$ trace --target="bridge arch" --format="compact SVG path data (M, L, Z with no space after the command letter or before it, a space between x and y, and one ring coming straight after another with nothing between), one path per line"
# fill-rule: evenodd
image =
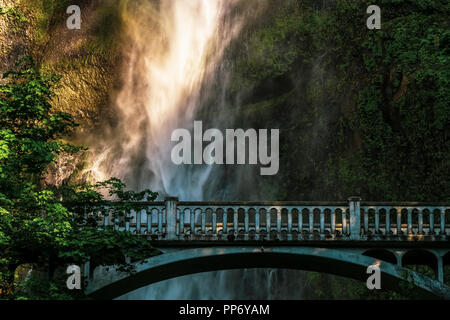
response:
M435 253L425 249L414 249L406 252L402 257L402 266L405 267L413 265L422 265L427 266L433 270L437 277L438 263L438 257Z
M397 264L397 259L396 255L389 250L385 249L371 249L364 252L363 255L366 256L378 259L384 261L388 262L394 265Z
M253 268L280 268L322 272L351 278L365 282L369 276L366 272L368 266L374 264L379 265L382 275L382 287L387 289L398 290L401 282L411 281L416 285L418 290L431 297L450 298L450 288L423 275L379 259L362 255L362 251L306 247L270 247L266 248L244 247L214 247L177 250L153 257L142 263L136 265L136 273L132 275L115 273L115 277L98 276L90 280L86 291L92 298L107 299L112 299L150 284L176 277L203 272L232 269Z
M450 251L448 251L443 257L443 262L445 266L450 265Z

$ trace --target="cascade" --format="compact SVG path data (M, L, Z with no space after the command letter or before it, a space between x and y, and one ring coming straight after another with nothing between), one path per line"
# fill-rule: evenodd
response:
M93 146L95 160L90 170L95 180L104 180L114 176L122 179L131 187L136 189L149 188L159 193L162 198L166 195L176 196L181 200L227 200L226 191L209 187L215 178L212 166L204 165L175 165L171 159L171 133L178 128L193 130L196 113L208 84L221 72L228 72L222 65L225 51L232 40L238 36L245 20L243 15L231 13L239 1L231 0L165 0L160 2L150 1L141 3L138 7L126 9L122 16L131 42L126 56L127 62L121 75L122 85L115 98L114 109L117 120L107 137L96 140ZM122 297L137 299L221 299L272 298L277 275L280 271L264 270L239 270L212 272L173 279L142 288ZM290 286L287 278L276 286ZM205 197L205 189L209 189L209 197ZM219 118L230 120L223 113ZM226 78L225 73L218 76ZM217 104L222 103L218 97Z

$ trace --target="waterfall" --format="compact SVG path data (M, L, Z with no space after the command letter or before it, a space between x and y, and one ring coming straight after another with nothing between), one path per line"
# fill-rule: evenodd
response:
M124 10L123 17L127 30L127 37L131 39L127 54L127 62L122 77L123 81L122 88L115 98L116 115L118 124L113 135L115 141L109 141L101 151L91 170L96 180L102 180L112 176L121 178L134 188L151 188L162 196L167 195L176 196L184 200L203 200L203 187L212 169L208 166L187 168L172 164L170 156L172 145L170 140L172 131L178 128L191 128L200 99L202 84L208 82L229 43L239 32L241 20L226 18L236 1L206 0L191 0L187 1L165 0L159 2L149 1L134 7L132 5Z
M171 134L174 129L181 128L190 129L209 86L221 71L221 76L226 77L226 68L221 64L227 47L239 34L245 20L244 14L234 12L239 0L163 0L159 1L142 1L135 5L128 4L123 11L123 18L130 44L126 49L126 63L121 77L122 83L120 90L114 97L115 124L104 137L97 137L93 147L95 157L90 171L95 180L104 180L112 176L123 179L131 188L149 188L163 196L176 196L183 200L226 200L227 192L211 182L215 177L211 166L177 166L171 163ZM158 283L141 289L122 297L137 299L211 299L280 298L273 286L289 286L289 279L279 280L280 270L232 270L187 276ZM219 122L228 117L222 113L213 122ZM219 92L215 102L221 104ZM227 180L227 185L240 182ZM206 196L205 185L209 192ZM220 91L225 92L224 86Z

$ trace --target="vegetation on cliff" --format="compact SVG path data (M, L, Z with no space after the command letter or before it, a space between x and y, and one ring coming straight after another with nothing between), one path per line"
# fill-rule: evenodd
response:
M93 185L87 184L66 184L60 188L50 187L42 183L42 178L48 167L62 152L71 154L79 151L82 147L72 145L60 139L76 127L70 114L52 111L51 100L53 93L52 89L60 77L39 73L29 57L20 60L15 71L9 72L3 76L8 79L6 84L0 86L0 298L45 299L72 298L72 296L83 297L80 291L69 291L65 284L66 275L59 279L57 269L72 264L81 265L89 259L94 266L118 264L126 271L133 271L130 261L142 260L158 253L147 241L128 232L120 232L111 226L99 230L98 223L102 213L86 216L84 212L101 212L107 202L100 191L105 190L110 198L119 201L116 205L117 218L125 216L133 208L133 202L144 200L150 201L155 199L157 195L149 190L139 192L125 191L125 185L116 178ZM15 281L17 268L26 264L31 265L34 273L21 282Z
M450 201L450 173L449 24L450 2L443 0L379 0L377 4L382 8L382 30L366 29L366 8L374 1L362 0L334 0L326 1L304 0L268 0L266 13L258 23L248 26L231 51L232 86L229 94L230 100L238 101L236 123L254 127L281 128L280 173L275 178L259 178L253 189L270 198L281 200L341 200L351 195L360 195L367 200ZM37 1L21 1L24 10L14 7L3 8L0 13L13 21L17 32L29 21L36 29L36 55L41 70L63 73L62 86L57 91L59 98L52 96L50 89L56 78L43 75L30 66L12 75L14 81L1 88L2 108L2 119L0 142L0 190L1 202L0 247L8 252L0 258L0 271L2 294L11 293L15 266L38 258L46 261L68 261L74 257L82 262L85 257L87 241L97 236L94 232L83 239L72 238L77 226L66 222L81 208L61 206L57 201L63 192L65 197L80 197L89 194L101 202L97 188L108 186L117 191L124 186L114 179L107 185L69 187L65 190L49 190L40 183L41 175L60 151L73 152L79 149L57 140L75 125L67 113L93 126L101 108L108 106L108 92L114 85L114 67L120 56L120 7L110 5L94 7L94 23L88 25L89 32L71 38L60 28L66 1ZM366 291L358 284L324 276L313 275L309 279L310 297L325 298L324 287L336 298L343 291L352 292L346 298L362 297ZM104 244L103 239L115 239L113 234L93 242L92 255L103 245L114 251L114 244ZM33 249L25 260L22 250L25 244ZM29 121L34 117L47 124L43 128ZM53 297L49 285L41 296ZM20 101L25 101L34 108L24 110ZM39 216L42 209L50 213L45 219ZM54 110L66 111L61 113L50 113L50 100ZM13 129L25 126L27 135ZM79 46L65 46L66 40ZM11 238L13 230L21 237ZM58 55L59 50L68 56ZM41 250L44 255L36 257Z
M288 1L282 6L273 5L271 24L253 31L245 42L245 54L241 55L234 67L235 74L234 89L247 104L241 107L241 117L247 118L255 125L261 124L279 127L282 140L280 166L280 176L272 181L262 180L261 185L272 184L277 199L293 200L320 199L344 199L350 195L359 194L366 200L419 201L449 201L450 149L449 60L449 5L447 1L435 0L415 0L379 1L382 8L382 30L368 30L365 24L368 16L365 11L371 1L335 0L318 4L311 1Z

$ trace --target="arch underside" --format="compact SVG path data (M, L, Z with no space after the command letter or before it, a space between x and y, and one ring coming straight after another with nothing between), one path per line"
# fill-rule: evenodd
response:
M366 272L368 266L376 264L380 267L382 289L399 290L402 282L413 282L417 290L431 298L450 298L450 288L443 284L430 278L400 266L368 256L364 256L362 250L300 247L269 247L265 248L257 247L214 247L176 250L148 259L141 263L136 264L136 273L132 275L109 271L109 279L96 281L97 276L89 282L87 289L88 294L93 298L100 299L112 299L150 284L190 274L222 270L252 268L271 268L290 269L321 272L351 278L365 282L369 276ZM111 272L115 274L111 278Z

